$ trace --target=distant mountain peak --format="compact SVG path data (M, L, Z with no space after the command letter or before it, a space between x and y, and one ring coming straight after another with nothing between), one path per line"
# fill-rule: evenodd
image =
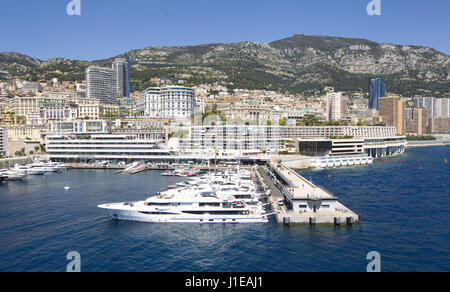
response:
M379 45L375 42L360 38L343 37L323 36L317 36L301 34L295 34L293 36L270 43L271 46L278 48L312 48L325 51L333 50L354 45L359 45L375 46Z

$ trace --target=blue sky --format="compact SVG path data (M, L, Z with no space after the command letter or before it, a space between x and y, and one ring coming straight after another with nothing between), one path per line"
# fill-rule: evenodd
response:
M53 57L62 57L74 59L91 60L106 58L120 54L127 50L157 45L191 45L208 43L248 41L269 42L287 37L297 33L320 35L359 37L379 42L429 46L450 55L450 26L448 18L450 7L450 0L382 0L382 16L367 16L366 7L371 0L182 0L82 0L82 16L67 16L66 7L70 0L1 0L0 7L0 51L11 51L23 53L43 60Z

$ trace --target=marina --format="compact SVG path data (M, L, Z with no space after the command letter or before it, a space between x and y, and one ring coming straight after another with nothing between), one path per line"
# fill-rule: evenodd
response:
M159 191L145 201L104 204L97 206L106 210L111 219L159 223L163 222L194 223L268 223L268 216L274 215L266 210L263 200L266 194L256 192L262 187L254 180L255 176L253 170L241 170L239 166L238 171L230 169L220 172L216 171L212 174L207 174L199 176L197 172L188 169L177 171L169 175L165 172L161 176L174 176L190 178L173 186L168 186L165 190ZM129 171L143 164L135 163L123 171Z
M21 181L25 180L28 176L42 176L48 173L54 173L58 172L65 171L71 168L70 165L54 162L46 162L37 160L32 163L21 165L17 163L12 167L3 169L0 169L0 176L2 180L2 184L5 181Z
M131 175L114 174L115 170L76 169L39 176L29 176L25 182L11 181L0 186L0 204L5 207L0 210L0 240L9 243L0 246L0 269L6 271L65 271L65 255L72 250L80 251L83 262L83 271L167 271L169 267L173 271L254 271L258 272L291 271L365 271L367 251L382 249L384 271L414 271L421 270L444 271L449 269L450 260L446 252L450 237L449 220L446 216L450 201L443 195L448 188L448 166L443 159L450 157L448 147L438 147L431 153L425 148L410 149L401 157L389 159L384 163L375 162L372 166L300 171L301 176L339 196L340 202L362 216L363 220L354 226L327 224L292 224L288 226L280 223L271 215L268 223L240 224L186 224L182 223L156 224L112 220L97 205L118 202L142 201L167 186L183 183L187 178L161 176L161 171L148 171ZM271 197L279 196L279 189L271 186ZM443 228L428 228L439 221ZM423 161L420 165L402 161ZM407 255L415 254L413 262ZM64 190L64 186L71 186L69 191Z
M148 171L159 170L162 176L177 177L188 179L185 183L174 186L168 186L165 192L160 191L144 201L104 204L98 205L99 208L107 210L107 214L113 219L149 222L245 223L268 222L268 216L274 215L278 223L287 225L294 224L332 224L339 225L343 224L352 225L360 222L360 217L338 201L337 197L326 190L313 184L282 163L271 162L265 165L244 166L228 164L213 167L209 165L189 163L183 164L162 164L140 162L111 164L107 161L101 161L89 164L64 164L56 162L33 161L33 163L22 165L16 164L9 169L0 170L2 181L11 181L24 180L28 176L45 175L52 172L58 172L70 169L94 169L115 170L114 174L137 174ZM279 195L268 196L269 183L279 189ZM261 178L261 170L270 179L266 180ZM242 200L246 196L250 197L250 201ZM70 190L70 186L64 186L65 191ZM253 193L258 188L260 193Z

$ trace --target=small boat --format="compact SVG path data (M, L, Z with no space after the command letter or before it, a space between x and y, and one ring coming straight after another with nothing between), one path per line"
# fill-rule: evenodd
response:
M63 188L67 191L71 189L70 186L66 186Z
M135 162L131 164L126 167L122 172L125 173L130 173L132 172L137 168L142 165L142 163L136 162Z

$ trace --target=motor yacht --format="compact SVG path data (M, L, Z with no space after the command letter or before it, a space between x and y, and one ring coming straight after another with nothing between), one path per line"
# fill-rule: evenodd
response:
M163 194L158 194L143 201L127 203L107 204L99 205L98 207L106 210L109 216L116 220L122 220L157 223L167 222L180 223L261 223L268 222L268 214L264 211L262 203L248 204L233 197L226 199L213 192L182 193L177 190L170 190Z
M10 170L0 170L0 176L4 177L6 180L13 181L23 180L26 176L25 174L22 174L18 172Z
M11 169L14 171L22 174L29 175L45 175L46 173L47 172L43 169L38 168L34 168L30 166L22 166L18 164L15 164L14 168Z

